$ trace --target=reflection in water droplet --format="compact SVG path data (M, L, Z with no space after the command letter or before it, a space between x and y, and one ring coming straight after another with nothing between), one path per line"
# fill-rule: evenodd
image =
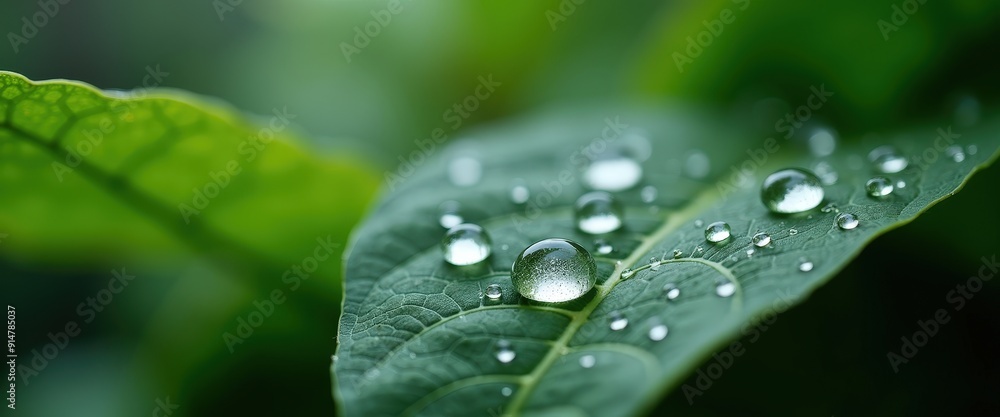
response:
M449 200L451 201L446 201L439 206L440 211L439 224L446 229L450 229L462 223L463 219L458 213L460 209L460 205L457 201Z
M865 185L868 195L875 197L883 197L892 193L894 189L893 185L887 178L881 177L875 177L868 180Z
M577 200L575 210L577 226L581 231L591 234L602 234L611 232L617 230L622 226L623 218L623 210L620 204L608 193L601 191L595 191L583 195Z
M859 224L859 220L853 214L847 213L840 213L836 216L835 221L839 228L845 230L850 230L856 228Z
M761 191L761 199L765 206L772 212L785 214L798 213L814 209L821 203L824 197L824 191L819 179L811 172L795 168L791 168L778 171L770 175L764 180Z
M812 262L804 258L800 258L799 269L800 271L804 272L808 272L812 270L814 266Z
M705 229L705 237L709 242L716 243L724 241L730 237L731 233L730 226L726 223L721 221L712 223Z
M668 333L668 329L666 325L662 324L657 324L650 328L648 333L648 337L653 341L662 341L666 337Z
M626 328L628 324L628 319L624 315L617 311L614 311L608 314L609 325L610 329L614 331L618 331L622 330Z
M636 185L642 177L642 167L636 160L614 152L606 152L605 154L592 161L584 173L584 182L592 189L614 192L626 190Z
M881 173L888 174L897 173L905 169L908 165L908 159L900 154L893 146L885 145L876 148L871 151L868 156L869 160L873 163L874 168Z
M685 160L684 169L684 174L691 178L698 179L706 177L710 171L710 161L707 155L703 152L699 150L695 150L690 153Z
M762 248L768 246L771 242L771 238L769 234L761 232L757 232L752 238L752 243L757 247Z
M679 287L675 284L671 283L666 283L663 288L663 293L664 297L668 300L674 300L680 295L680 291Z
M817 157L823 157L831 155L834 151L837 143L836 134L831 129L821 128L814 131L807 141L812 154Z
M510 197L511 201L515 204L524 204L529 200L530 196L530 192L522 179L516 179L513 184L510 191Z
M486 289L485 294L488 299L495 301L500 299L502 295L502 290L499 284L490 284Z
M721 297L729 297L733 295L736 291L736 287L734 283L726 279L719 279L716 283L716 294Z
M596 358L592 355L584 355L579 358L579 362L582 368L592 368L596 363Z
M480 226L473 224L461 224L450 229L446 234L442 240L441 247L444 254L444 259L450 264L459 266L472 265L480 262L487 258L491 252L491 240L487 233Z
M955 162L963 162L966 157L964 151L961 146L953 145L945 148L945 153L949 158Z
M509 341L501 339L497 341L495 348L495 356L498 361L505 364L512 362L516 356L516 352L513 350Z
M478 183L482 175L482 166L479 160L470 156L460 156L451 160L448 166L448 176L450 181L455 185L461 187L466 187L474 185Z
M652 184L647 186L643 187L640 193L640 196L643 202L648 203L652 203L655 201L658 194L658 190Z
M523 251L514 262L511 275L514 286L521 295L532 300L544 302L564 302L581 297L593 288L596 282L597 268L594 260L587 250L576 243L565 239L551 238L534 243Z

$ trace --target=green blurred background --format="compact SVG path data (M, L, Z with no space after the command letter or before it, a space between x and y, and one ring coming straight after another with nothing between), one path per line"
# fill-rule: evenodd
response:
M280 2L207 0L143 1L108 0L100 2L68 2L26 43L0 45L0 68L38 80L57 78L81 80L104 89L141 88L150 67L166 74L159 85L223 99L252 115L287 107L317 151L368 167L330 181L328 191L344 199L337 211L325 213L326 230L342 248L390 169L435 128L452 126L443 113L475 91L480 76L491 76L502 86L463 121L459 130L544 109L608 103L654 104L679 99L766 121L777 117L756 115L752 102L773 98L798 106L821 83L836 94L816 118L848 140L937 117L951 117L961 99L971 94L986 110L1000 95L995 41L1000 38L1000 3L974 0L926 1L885 39L877 21L892 22L893 6L904 7L903 1L634 1L627 4L595 1L402 1L386 25L348 60L342 50L389 5L384 1L285 0ZM138 278L35 377L19 388L19 413L35 416L145 416L166 399L179 406L173 415L334 415L329 373L340 300L340 261L330 261L231 354L220 337L281 281L279 276L250 279L252 266L234 265L180 244L119 250L129 242L107 245L96 236L70 236L76 257L15 256L16 235L0 243L4 301L18 305L20 350L40 348L70 320L79 320L75 306L107 285L111 270L123 267ZM913 224L877 240L861 257L803 305L783 314L713 387L690 406L678 390L659 407L676 414L711 415L730 413L814 415L875 414L914 415L969 414L1000 411L997 332L1000 294L992 281L897 375L884 356L937 309L948 307L944 295L980 267L979 257L997 254L1000 243L994 168L976 176L964 192L930 211ZM679 71L673 56L727 8L736 16L703 52ZM22 34L22 19L43 9L36 1L5 2L0 18L3 33ZM295 263L316 245L311 241L284 242L279 232L269 244L291 248L280 258ZM309 218L247 218L247 228L258 222L309 228ZM770 127L747 135L747 144L758 143ZM0 234L19 220L0 215Z

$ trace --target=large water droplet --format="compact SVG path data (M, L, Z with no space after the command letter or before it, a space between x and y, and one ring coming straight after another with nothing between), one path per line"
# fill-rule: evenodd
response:
M455 186L466 187L474 185L478 183L482 175L482 166L479 160L470 156L460 156L451 160L448 166L448 175L449 179Z
M667 326L661 323L662 324L656 324L649 329L648 336L652 341L662 341L667 336L668 332Z
M814 266L814 264L810 261L805 258L800 258L799 263L798 269L803 272L808 272L812 270Z
M593 234L602 234L611 232L621 228L623 221L623 210L620 204L608 193L601 191L595 191L583 195L577 200L575 209L577 225L580 230L586 233Z
M663 288L663 293L664 297L668 300L674 300L680 295L680 291L679 287L675 284L671 283L666 283Z
M592 355L584 355L580 357L579 362L582 368L592 368L596 363L596 358Z
M584 181L591 189L615 192L631 188L637 184L642 177L642 167L636 160L616 152L607 152L591 162L584 174Z
M609 325L610 329L614 331L618 331L622 330L626 328L628 324L628 319L624 315L616 311L614 311L608 314Z
M705 230L705 238L710 242L717 243L724 241L730 237L731 233L730 225L722 221L709 224Z
M855 228L859 225L859 221L855 215L848 213L840 213L836 216L835 221L839 228L845 230L850 230Z
M726 279L719 279L716 283L716 294L721 297L730 297L736 292L736 288L735 283Z
M752 243L757 247L762 248L768 246L771 242L771 238L769 234L761 232L757 232L752 238Z
M883 197L889 195L894 191L894 187L891 181L883 177L874 177L867 181L865 186L868 194L873 197Z
M500 339L502 340L497 341L495 348L495 356L498 361L505 364L512 362L516 356L516 352L513 350L509 341Z
M804 212L816 208L822 201L824 197L824 191L819 179L811 172L795 168L790 168L777 171L766 178L763 183L761 193L761 198L765 206L772 212L788 214Z
M823 157L831 155L835 150L837 142L836 133L829 129L823 128L815 130L810 136L808 140L808 144L811 152L814 156Z
M707 155L703 152L699 150L694 150L687 157L684 164L684 173L689 177L695 179L700 179L706 177L710 171L710 161Z
M565 239L549 238L532 244L517 257L512 268L512 277L513 285L522 296L529 299L544 302L564 302L581 297L595 286L597 272L596 263L588 251L576 243Z
M459 266L472 265L480 262L487 258L491 252L491 240L487 233L480 226L473 224L461 224L450 229L446 234L442 240L441 245L444 255L444 259L450 264Z
M486 287L485 294L488 299L492 301L498 301L502 296L502 290L499 284L491 284Z
M446 229L450 229L462 223L464 218L458 213L460 209L460 205L457 201L449 200L451 201L446 201L439 206L440 211L439 224Z
M906 168L909 162L907 158L903 156L893 147L888 145L884 145L876 148L871 151L868 156L874 167L878 172L886 174L898 173Z
M530 192L523 180L518 179L512 184L510 192L510 197L511 201L515 204L524 204L529 200L530 196Z

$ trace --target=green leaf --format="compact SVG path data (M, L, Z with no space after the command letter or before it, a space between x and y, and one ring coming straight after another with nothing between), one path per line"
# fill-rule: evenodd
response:
M999 118L959 132L944 121L875 140L841 143L834 155L819 160L785 139L764 139L703 112L666 108L644 111L615 110L552 114L472 134L477 139L445 149L389 194L357 232L348 257L344 310L340 324L338 353L333 366L336 395L348 416L421 416L510 415L620 416L639 414L744 326L800 302L837 272L873 238L903 224L960 188L970 175L997 157ZM595 238L575 229L571 204L586 190L580 181L588 152L631 142L629 130L620 135L607 128L618 123L641 129L652 139L652 156L644 161L642 183L616 195L627 206L624 228L603 238L615 248L609 255L596 255ZM517 295L508 276L513 260L527 245L550 236L575 240L595 252L600 271L597 288L582 299L562 306L528 302ZM821 160L831 165L840 179L825 188L826 201L861 219L857 229L841 230L834 224L836 212L819 210L791 217L770 214L759 199L762 177L782 167L812 167ZM492 254L481 268L459 269L443 263L439 242L445 232L438 223L441 202L459 201L463 219L483 226L493 238ZM868 197L864 185L875 173L866 158L872 147L889 144L912 159L908 169L887 177L906 184L885 198ZM482 180L469 188L449 183L447 160L469 154L482 161ZM703 226L715 221L728 221L733 236L721 244L706 243ZM520 177L532 192L527 205L510 201L510 188ZM507 339L517 356L506 365L495 358L496 343ZM488 284L500 284L503 302L491 303L480 295ZM750 239L757 231L771 234L771 246L755 249ZM612 311L627 317L628 327L614 332L608 324ZM956 163L946 150L949 140L961 146L966 159ZM649 331L661 323L670 329L664 340L652 341ZM670 282L680 287L680 297L667 301L661 289ZM716 294L718 283L733 283L736 292L727 298ZM653 204L643 203L641 190L649 185L657 190ZM711 163L706 177L697 173L699 156L704 154ZM593 367L581 367L581 357L593 356ZM814 264L809 272L799 270L804 259ZM935 139L948 130L959 137ZM626 267L638 272L623 278ZM740 182L740 169L751 175ZM650 259L666 260L652 268Z
M33 271L60 270L73 277L92 278L107 286L108 269L122 270L137 277L124 301L114 306L116 320L101 319L101 324L128 336L129 356L136 358L135 375L122 378L149 382L145 399L173 391L186 405L204 401L201 396L221 393L207 377L192 385L192 375L227 375L244 365L242 354L294 342L299 349L319 353L330 350L329 340L316 335L332 335L331 325L308 319L339 295L340 256L326 256L305 279L285 280L286 271L314 254L323 242L337 252L376 189L377 174L345 156L326 156L301 146L291 115L249 118L220 103L174 91L105 92L73 81L32 82L17 74L0 71L0 256L3 262ZM245 342L229 348L222 334L235 334L238 320L255 310L255 300L268 300L274 290L297 301L275 308L275 314ZM28 285L15 274L15 300L46 300L66 294L45 285ZM316 365L291 357L268 378L291 378ZM88 335L100 334L102 328L87 325L86 317L72 315ZM198 212L184 217L183 204ZM208 193L204 201L193 202L197 193ZM282 114L284 105L274 106Z

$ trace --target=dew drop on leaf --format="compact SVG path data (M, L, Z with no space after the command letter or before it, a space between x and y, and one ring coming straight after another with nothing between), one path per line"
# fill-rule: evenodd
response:
M623 222L623 210L621 206L609 193L601 191L595 191L583 195L576 201L575 211L577 226L581 231L590 234L603 234L612 232L620 228Z
M501 339L502 340L497 341L495 348L495 356L498 361L505 364L512 362L516 358L516 353L513 349L509 341Z
M664 284L663 290L662 288L664 297L668 300L673 300L677 298L680 294L680 289L677 285L672 283Z
M649 329L648 335L649 339L653 341L662 341L666 337L668 333L668 329L666 325L662 324L657 324Z
M799 263L798 269L802 272L808 272L812 270L814 266L814 264L810 261L804 258L800 258Z
M855 215L848 213L840 213L836 216L835 221L839 228L845 230L850 230L855 228L859 225L859 221Z
M551 238L539 241L524 249L514 262L511 277L514 286L521 295L532 300L544 302L565 302L581 297L593 288L596 282L597 270L595 261L587 250L575 242L565 239Z
M716 282L716 286L715 291L718 296L723 297L730 297L735 293L736 289L735 283L732 282L727 279L721 279Z
M762 201L769 210L775 213L788 214L799 213L814 209L823 201L824 191L819 178L814 174L805 170L794 168L780 170L766 177L762 185L761 194Z
M448 177L451 183L460 187L467 187L472 186L478 183L482 175L482 163L477 159L470 156L459 156L450 161L448 167Z
M614 311L608 314L609 325L610 329L614 331L618 331L622 330L626 328L628 324L628 319L621 313L617 311Z
M870 162L872 162L874 168L878 173L888 174L897 173L903 170L907 167L909 162L906 157L902 156L893 146L885 145L876 148L871 151L868 156Z
M502 296L502 290L499 284L491 284L486 287L485 293L486 297L490 300L495 301L499 300Z
M961 146L953 145L945 148L945 154L953 161L957 163L964 161L966 157L965 152Z
M580 357L579 362L582 368L592 368L596 363L596 358L592 355L584 355Z
M460 205L457 201L449 200L441 204L439 208L440 209L439 224L446 229L450 229L460 224L464 221L462 217L459 213Z
M445 261L453 265L460 266L472 265L480 262L487 258L491 252L491 242L490 238L484 229L477 225L465 223L449 229L442 240L441 245Z
M603 154L594 159L584 172L584 181L591 189L614 192L621 191L634 187L641 180L643 171L639 162L625 155L612 151Z
M768 246L771 242L771 238L769 234L761 232L757 232L751 239L754 246L761 248Z
M529 200L530 196L530 192L523 180L517 179L511 187L510 193L510 197L511 201L515 204L524 204Z
M705 231L705 236L706 240L712 243L717 243L722 242L729 238L731 234L730 226L727 223L719 221L721 222L715 222L708 225Z
M883 197L889 195L894 191L894 187L891 181L884 177L873 177L867 181L865 187L868 195L874 197Z

